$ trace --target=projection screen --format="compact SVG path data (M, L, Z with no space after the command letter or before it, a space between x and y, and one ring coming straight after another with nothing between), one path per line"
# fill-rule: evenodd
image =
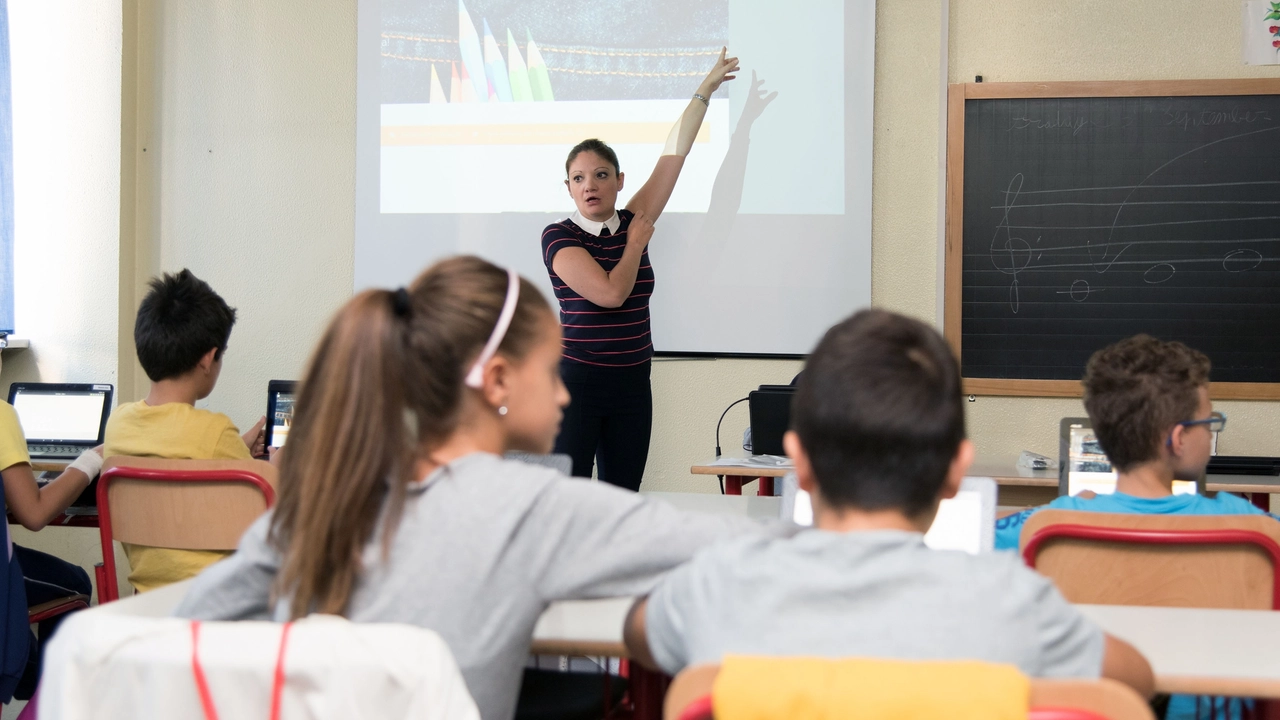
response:
M553 297L539 246L543 227L568 217L575 208L564 183L566 152L579 141L596 136L616 149L625 181L619 207L648 179L673 125L723 46L741 59L742 71L711 98L707 116L648 249L657 279L651 301L654 347L658 354L790 355L807 353L829 325L870 302L872 122L875 0L806 0L789 4L759 0L629 0L621 4L564 0L360 0L358 8L355 288L400 286L438 258L469 252L516 269Z

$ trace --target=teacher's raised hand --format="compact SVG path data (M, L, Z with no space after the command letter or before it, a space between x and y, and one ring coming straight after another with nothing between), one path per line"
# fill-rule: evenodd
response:
M699 87L698 94L708 98L726 81L733 80L736 76L732 74L740 70L738 57L726 57L727 48L723 48L715 64Z

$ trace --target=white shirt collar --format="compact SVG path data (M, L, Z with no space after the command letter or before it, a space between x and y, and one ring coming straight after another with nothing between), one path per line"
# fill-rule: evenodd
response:
M575 210L573 214L569 219L584 230L596 236L600 236L603 227L608 227L610 234L616 234L621 222L620 216L616 210L611 218L603 222L596 222L588 219L581 215L579 211Z

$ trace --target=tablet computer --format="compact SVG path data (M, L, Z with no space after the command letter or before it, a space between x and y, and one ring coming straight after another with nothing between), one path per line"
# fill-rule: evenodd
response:
M271 380L268 385L268 395L266 416L267 420L265 428L265 447L284 447L292 423L295 393L296 389L296 381L278 380Z
M1081 418L1063 418L1060 426L1059 476L1059 496L1074 496L1086 490L1099 494L1114 494L1118 477L1092 429L1090 418ZM1198 482L1175 480L1173 484L1173 494L1199 494L1202 490Z

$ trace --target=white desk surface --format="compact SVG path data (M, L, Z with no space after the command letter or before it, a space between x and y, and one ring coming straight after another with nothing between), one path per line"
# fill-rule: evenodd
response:
M144 617L169 617L179 604L194 580L185 580L142 594L124 596L119 600L92 608L90 611L107 614L114 614Z
M534 652L542 654L578 654L625 657L626 653L622 640L622 627L634 598L613 598L601 600L557 602L541 616L534 632ZM781 508L781 497L669 492L650 492L643 495L667 502L682 510L710 513L744 515L761 520L778 520Z
M1280 612L1123 606L1079 605L1081 611L1109 633L1130 642L1151 661L1159 692L1236 696L1280 699L1280 652L1273 641L1280 636ZM633 598L613 598L600 600L559 602L552 605L541 617L534 631L534 653L626 656L621 630ZM95 608L90 611L156 617L169 616L191 585L188 581ZM777 502L776 498L745 496L709 496L681 493L654 493L685 509L715 512L752 512Z
M1132 644L1147 657L1153 668L1158 692L1268 698L1280 699L1280 652L1274 640L1280 636L1280 612L1268 611L1119 606L1079 605L1080 610L1109 633Z
M781 510L781 498L776 496L734 495L725 495L705 493L667 492L647 492L642 494L649 498L659 499L669 503L681 510L718 514L731 514L742 515L761 520L779 520Z

